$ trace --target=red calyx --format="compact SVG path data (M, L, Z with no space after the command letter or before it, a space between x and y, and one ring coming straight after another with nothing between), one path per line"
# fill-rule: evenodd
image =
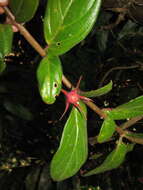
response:
M62 91L66 97L66 107L64 112L60 118L60 120L61 120L67 111L69 107L70 104L74 104L72 105L75 106L82 114L83 112L84 117L86 118L86 117L79 104L80 99L81 100L88 101L92 101L92 100L86 97L82 96L81 97L78 93L80 82L82 77L81 76L77 84L75 89L74 89L69 92L68 92L63 89L61 89L61 93Z

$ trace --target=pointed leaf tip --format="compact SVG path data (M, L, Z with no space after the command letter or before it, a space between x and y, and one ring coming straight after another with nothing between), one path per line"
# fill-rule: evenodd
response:
M108 84L98 89L89 91L82 93L80 94L90 98L91 97L95 97L103 95L107 93L112 90L113 83L111 80Z
M112 136L115 131L115 129L116 125L114 120L112 118L108 117L104 120L104 121L101 127L98 137L97 136L97 141L100 143L102 143L109 140Z
M106 171L108 171L116 168L120 166L124 160L126 155L128 152L133 150L134 144L124 144L123 142L119 142L114 150L109 154L101 165L94 169L90 171L85 174L84 173L84 177L93 175L105 172Z

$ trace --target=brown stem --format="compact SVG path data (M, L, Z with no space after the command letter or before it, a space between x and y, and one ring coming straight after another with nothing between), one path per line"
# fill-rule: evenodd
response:
M132 137L126 135L125 138L126 138L132 142L134 143L141 144L143 145L143 139L142 138L138 138Z
M74 88L74 87L68 79L63 75L62 78L62 80L65 86L70 89L73 88Z
M107 71L100 82L99 87L102 87L103 83L110 73L116 70L125 70L139 68L140 66L138 63L137 65L125 66L120 66L111 68L109 71Z
M102 25L101 30L105 29L103 30L111 30L122 22L125 18L125 13L120 13L118 16L117 20L115 21L116 22L105 26L103 26Z
M119 127L123 128L121 129L126 129L132 126L133 125L138 121L142 119L143 119L143 116L138 116L136 117L135 117L129 120Z
M143 92L143 88L140 83L137 83L137 85L142 92Z
M15 17L14 16L11 12L7 7L4 7L5 12L10 19L11 20L11 24L17 27L20 32L30 44L43 58L46 54L46 53L45 51L33 37L25 28L24 26L20 24L15 21Z
M127 131L125 131L119 127L117 126L116 125L116 130L120 135L121 136L125 135Z

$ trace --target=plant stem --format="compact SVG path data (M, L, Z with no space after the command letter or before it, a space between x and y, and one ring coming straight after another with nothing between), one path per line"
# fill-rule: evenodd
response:
M142 138L138 138L132 137L126 135L125 138L129 140L134 143L141 144L143 145L143 139Z
M73 88L74 88L74 87L68 79L63 75L62 80L65 86L70 89Z
M101 117L99 118L105 119L107 117L105 113L96 105L92 102L88 101L84 101L85 104L95 112Z
M99 88L102 87L103 84L105 80L111 72L115 71L116 70L125 70L139 68L140 66L138 63L137 65L125 66L120 66L111 68L109 71L107 71L100 82L99 87L98 85Z
M138 121L142 119L143 119L143 116L139 116L135 117L129 120L119 127L123 128L121 129L126 129L133 125Z
M10 8L4 7L5 12L10 19L11 20L11 24L17 27L20 32L24 37L37 52L43 57L47 54L46 53L45 51L33 37L25 28L24 26L20 24L15 21L15 17L14 16L9 9Z

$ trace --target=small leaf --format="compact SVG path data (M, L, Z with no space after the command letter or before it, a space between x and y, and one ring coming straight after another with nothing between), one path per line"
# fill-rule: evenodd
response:
M96 90L94 90L86 92L81 93L81 95L88 97L95 97L103 95L107 93L111 90L112 90L112 86L113 84L111 80L110 83L109 83L103 87Z
M8 25L0 24L0 73L1 73L5 70L6 66L4 59L6 55L8 55L11 51L12 46L13 34L11 25Z
M55 154L52 160L51 167L51 175L54 181L60 181L70 177L74 175L80 168L83 164L87 158L88 151L87 142L87 133L86 122L87 122L84 116L80 113L78 109L74 107L71 112L69 117L65 125L60 144L59 148ZM86 116L86 108L84 104L80 102L80 105Z
M45 103L50 104L54 103L56 99L56 96L59 95L61 89L62 81L62 68L61 63L59 58L55 56L51 56L49 55L44 58L43 57L42 61L41 61L37 71L37 78L38 80L40 93L42 98Z
M52 51L53 54L57 55L65 53L82 40L87 36L96 20L100 9L101 1L102 0L83 0L85 1L79 0L71 0L73 1L67 0L48 0L48 2L44 20L44 30L46 42L48 43L49 47L48 51Z
M110 110L112 111L107 111L107 114L115 120L125 119L129 118L133 118L134 117L143 115L143 96L139 96L141 97L138 97L130 101L129 102L119 106L114 109Z
M31 120L33 119L33 115L32 114L27 108L20 104L13 103L9 101L5 101L4 104L5 109L14 115L15 115L23 119L27 120Z
M31 20L35 13L37 9L39 4L39 0L10 0L9 5L16 19L16 21L22 23L22 22L26 22L30 20Z
M127 153L127 152L132 151L132 150L134 146L134 144L127 144L127 145L122 142L119 142L115 150L112 151L107 157L101 165L94 169L86 173L84 176L88 176L96 174L102 173L106 171L110 171L108 170L114 169L120 166L121 164L124 160Z
M115 123L113 119L109 117L107 117L104 121L100 130L99 134L97 138L97 141L100 143L102 143L109 140L112 136L115 131L116 124Z
M3 59L4 56L8 55L11 51L12 46L13 34L11 25L8 25L0 24L0 59Z

